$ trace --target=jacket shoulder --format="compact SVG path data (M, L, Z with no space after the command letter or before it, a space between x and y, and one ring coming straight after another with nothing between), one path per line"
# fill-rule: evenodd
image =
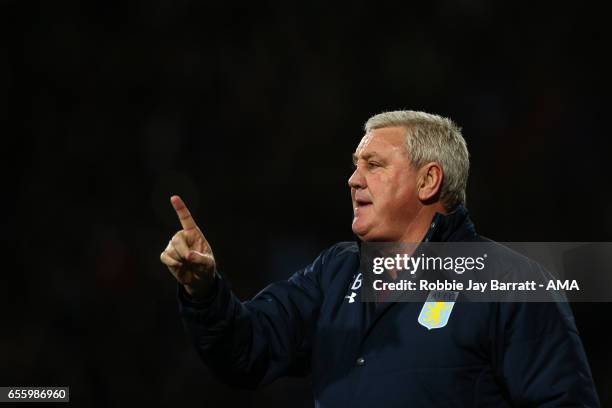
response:
M312 263L298 272L289 280L293 280L297 277L303 277L315 280L322 288L326 287L340 275L350 274L351 276L359 266L359 247L357 242L339 242L322 251Z

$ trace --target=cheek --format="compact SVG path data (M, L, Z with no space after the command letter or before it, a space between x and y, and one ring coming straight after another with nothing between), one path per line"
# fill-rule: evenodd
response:
M369 175L367 181L368 189L375 205L373 206L380 211L390 211L399 210L408 206L416 198L416 181L412 174L401 172L390 174L382 172Z
M416 188L411 182L412 180L405 178L401 178L397 179L391 179L385 180L385 182L381 184L381 197L384 197L382 201L387 210L398 212L402 212L409 208L414 203L416 195Z
M389 194L390 187L394 185L394 180L380 171L380 173L370 175L367 181L368 185L368 189L370 190L370 194L374 197L382 197Z
M406 184L401 185L401 186L395 190L396 198L399 202L409 203L413 201L416 196L416 187L406 182Z
M372 183L371 187L372 187L380 194L389 194L401 186L401 179L394 176L381 172L371 176L370 182Z

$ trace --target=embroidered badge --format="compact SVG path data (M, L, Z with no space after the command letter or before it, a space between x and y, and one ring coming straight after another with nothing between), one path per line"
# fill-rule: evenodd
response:
M432 291L424 304L418 318L418 322L429 330L441 328L447 325L449 319L456 300L458 296L459 292L447 291Z

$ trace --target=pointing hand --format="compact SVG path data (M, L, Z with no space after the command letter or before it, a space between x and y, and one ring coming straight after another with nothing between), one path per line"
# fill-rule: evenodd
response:
M168 268L177 281L182 284L190 295L195 298L204 298L209 294L215 277L215 262L211 247L196 223L182 199L176 195L171 197L171 202L180 221L182 229L173 236L165 250L161 254L160 259Z

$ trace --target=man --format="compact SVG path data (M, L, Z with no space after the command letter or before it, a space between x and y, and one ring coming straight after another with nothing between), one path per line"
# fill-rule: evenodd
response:
M361 302L360 247L357 243L338 243L320 254L314 262L285 281L270 285L251 300L243 303L234 296L216 269L212 250L181 199L176 196L170 198L182 225L160 257L178 281L180 313L203 361L221 381L250 388L269 383L280 376L312 373L315 406L319 407L538 406L544 407L599 406L590 371L569 307L551 303L456 303L445 326L431 330L418 323L422 302L376 304ZM467 147L459 129L451 120L422 112L400 111L378 114L366 122L365 133L354 154L355 169L349 181L354 212L353 231L363 242L480 241L464 205L469 162Z

